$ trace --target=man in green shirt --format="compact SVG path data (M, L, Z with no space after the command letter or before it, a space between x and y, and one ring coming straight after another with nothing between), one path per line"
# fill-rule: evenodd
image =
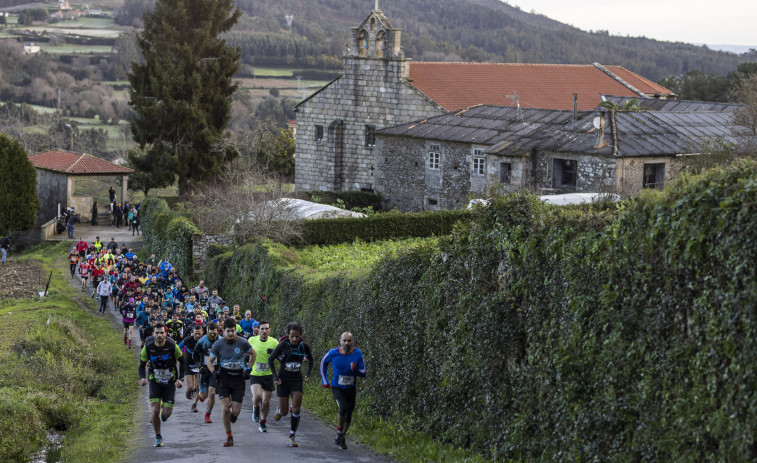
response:
M250 381L253 398L253 413L252 418L254 422L259 422L259 432L267 432L266 423L268 414L270 407L270 400L275 387L271 370L268 362L269 356L278 345L278 341L270 337L270 323L265 320L259 321L259 335L250 338L249 343L253 348L257 354L255 362L252 368Z

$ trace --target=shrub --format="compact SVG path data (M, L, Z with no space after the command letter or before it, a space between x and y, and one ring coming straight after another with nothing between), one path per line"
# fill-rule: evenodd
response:
M456 446L470 448L503 461L754 461L757 432L757 319L753 314L757 301L756 240L757 162L745 162L683 179L664 193L651 192L613 207L562 208L545 205L529 194L495 198L470 221L456 225L451 236L385 258L366 274L337 272L326 278L311 278L311 271L291 264L284 247L267 243L244 247L213 259L229 259L221 295L252 307L256 315L272 319L278 333L291 320L300 321L317 357L336 345L341 331L351 331L366 356L369 375L361 384L367 410Z
M144 246L149 253L153 253L166 259L188 277L193 277L193 258L192 254L193 240L193 235L199 233L197 227L188 219L170 210L164 200L151 197L146 197L139 212L142 222Z
M0 235L5 236L9 231L30 229L35 225L40 207L40 202L37 195L36 178L36 170L29 160L25 151L18 141L0 133Z
M357 239L365 241L370 241L416 237L439 236L449 234L456 222L469 220L474 216L474 212L463 210L444 210L440 211L429 211L418 213L396 213L376 214L361 218L317 219L304 221L304 231L302 241L306 244L334 244L351 242Z

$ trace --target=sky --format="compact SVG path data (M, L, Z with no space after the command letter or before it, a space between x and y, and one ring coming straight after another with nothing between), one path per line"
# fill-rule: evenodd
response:
M590 0L505 0L508 4L519 7L526 12L534 11L561 22L569 24L584 30L606 30L615 35L643 36L666 41L677 41L700 44L725 44L757 47L757 0Z

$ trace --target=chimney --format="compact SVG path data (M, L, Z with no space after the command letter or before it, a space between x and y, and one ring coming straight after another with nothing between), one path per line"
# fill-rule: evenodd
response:
M573 95L573 120L577 120L577 110L578 112L577 101L578 93L574 92Z

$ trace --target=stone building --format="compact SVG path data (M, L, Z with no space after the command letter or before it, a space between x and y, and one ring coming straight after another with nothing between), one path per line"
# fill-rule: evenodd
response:
M383 194L386 205L404 211L461 208L472 198L486 197L490 189L500 192L528 190L544 195L572 192L613 193L630 196L645 188L662 188L676 177L681 167L681 156L695 154L698 140L704 137L720 137L725 140L735 141L731 131L731 118L736 105L713 104L701 102L671 102L646 111L575 111L483 106L467 108L449 114L383 129L376 132L378 158L377 175L384 179ZM608 97L621 102L624 98Z
M600 93L631 97L669 98L674 95L669 90L619 66L530 64L476 63L442 63L414 62L403 54L401 43L401 30L393 26L377 6L358 27L352 28L352 40L343 57L344 71L342 75L296 106L295 189L299 191L316 190L342 191L347 190L384 191L384 179L377 175L377 158L375 130L443 114L479 104L532 108L589 110L600 102ZM413 182L419 179L402 177L401 181Z

